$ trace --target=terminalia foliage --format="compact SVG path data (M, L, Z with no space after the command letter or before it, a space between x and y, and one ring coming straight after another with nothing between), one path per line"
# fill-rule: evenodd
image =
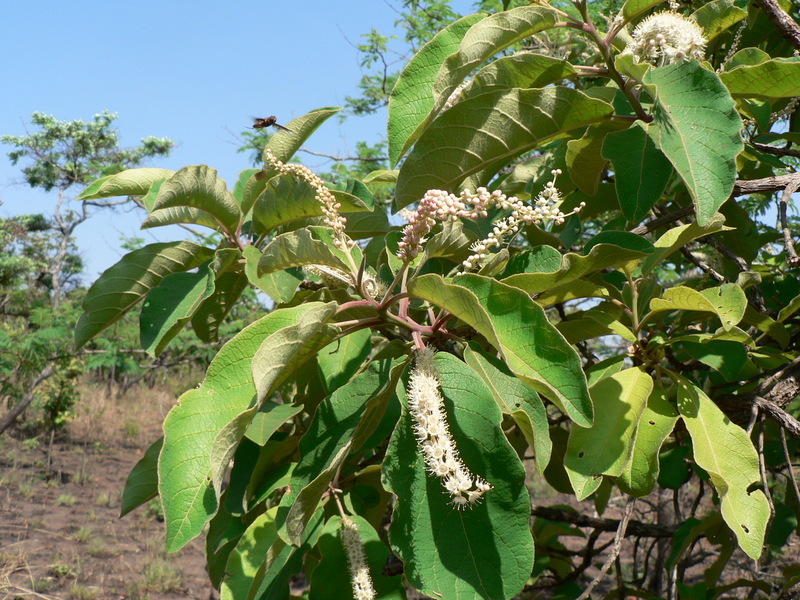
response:
M245 289L253 287L270 297L269 310L220 348L200 386L183 394L164 422L164 432L132 471L124 492L123 514L158 494L165 510L167 550L175 551L205 531L209 575L224 598L288 598L292 576L310 598L403 598L410 586L436 599L532 597L544 592L564 598L586 597L597 584L625 596L708 598L742 586L763 597L784 594L799 577L782 550L797 524L798 491L789 456L796 449L800 286L787 206L800 181L794 173L799 132L792 98L800 95L799 29L777 3L734 0L664 5L651 0L628 0L619 12L601 20L579 0L573 6L525 5L456 19L422 47L399 74L389 101L388 140L392 169L330 183L291 159L313 132L339 109L319 108L286 124L265 144L262 168L244 170L231 191L209 166L133 169L99 179L82 192L81 200L138 195L149 212L144 228L180 223L206 226L218 235L216 248L189 241L152 244L131 252L102 275L85 296L75 338L79 347L140 303L141 345L157 356L186 325L208 343ZM757 219L779 190L776 228ZM374 190L393 185L392 207L375 202ZM572 507L560 505L556 493L573 494Z

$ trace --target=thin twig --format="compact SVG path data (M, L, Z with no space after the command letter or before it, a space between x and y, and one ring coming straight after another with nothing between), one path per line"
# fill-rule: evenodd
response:
M598 574L576 600L586 600L597 585L605 576L611 566L619 555L627 526L636 499L632 496L629 496L618 528L614 538L614 543L611 553Z
M609 532L618 530L621 520L592 517L562 509L539 506L533 508L531 512L533 516L555 521L567 522L580 527L590 527L596 530ZM626 532L629 535L641 537L664 538L671 538L679 527L647 523L630 519Z
M789 476L792 482L794 491L795 493L796 501L800 501L800 488L798 487L798 483L794 473L790 455L789 452L784 429L780 429L780 434L782 446L787 463L787 467L789 472Z
M337 161L350 161L373 162L383 162L388 161L388 157L372 157L350 156L337 156L310 150L302 146L299 150L300 151L313 155Z
M757 4L761 7L768 17L777 27L781 32L784 38L797 49L800 49L800 26L792 20L790 16L782 9L777 0L757 0Z
M784 246L787 256L787 262L790 267L795 267L800 266L800 258L795 251L793 239L787 223L787 213L788 201L791 197L800 187L800 180L797 180L786 186L782 194L778 203L779 214L782 232L784 240Z
M697 257L683 245L680 250L685 257L702 271L712 277L716 281L721 283L725 281L725 277L712 268L709 264Z

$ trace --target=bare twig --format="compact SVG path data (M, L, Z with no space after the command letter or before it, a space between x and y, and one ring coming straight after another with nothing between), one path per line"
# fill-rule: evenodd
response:
M576 600L585 600L590 597L592 591L605 576L611 566L619 555L624 538L629 519L636 499L632 496L629 496L614 539L614 543L611 553L598 574Z
M762 9L768 17L777 27L788 42L796 48L800 50L800 28L780 6L777 0L757 0L757 3Z
M684 246L680 250L685 257L702 271L712 277L716 281L721 283L725 281L725 277L715 270L703 260L696 256Z
M793 239L787 223L787 212L788 202L791 197L800 187L800 180L796 180L786 186L778 203L779 214L782 232L784 240L784 246L787 256L787 262L790 267L795 267L800 266L800 258L795 251Z
M794 473L786 439L785 431L781 428L780 433L782 446L787 463L790 479L793 485L796 501L800 501L800 488L798 487L798 483Z
M557 508L538 506L532 509L532 515L555 521L568 522L580 527L590 527L600 531L618 531L620 520L591 517ZM631 520L626 530L627 535L642 537L663 538L671 538L677 530L677 526L670 526L654 524Z
M756 193L784 190L788 186L800 180L800 173L789 174L753 180L737 180L734 186L732 194L733 197Z
M310 150L304 147L302 147L298 150L315 156L322 157L337 161L349 161L372 162L377 162L388 161L388 157L372 157L350 156L338 156Z
M782 156L788 156L800 158L800 151L790 148L779 148L765 144L751 142L754 148L767 154Z

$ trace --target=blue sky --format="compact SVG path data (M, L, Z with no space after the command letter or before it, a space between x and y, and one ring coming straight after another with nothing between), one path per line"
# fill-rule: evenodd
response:
M372 27L389 34L397 17L398 0L370 0L283 2L225 2L170 0L125 3L113 1L81 0L74 2L16 2L4 7L4 32L0 42L3 65L0 69L5 92L0 97L0 134L23 135L31 113L38 110L62 120L89 119L105 109L119 114L118 125L122 146L132 146L148 135L171 138L177 144L171 156L150 165L174 169L191 164L209 164L232 186L239 171L250 166L247 155L236 153L236 135L250 124L249 116L277 115L282 123L318 107L341 105L347 95L356 95L361 72L356 46ZM77 229L77 240L87 266L86 284L121 257L119 237L140 235L150 242L174 239L182 234L165 230L138 231L141 214L119 212L98 214ZM358 140L374 142L385 135L385 114L368 118L330 119L305 145L311 149L330 154L352 154ZM22 181L21 173L6 157L9 147L0 147L0 216L37 212L51 214L57 196L29 189ZM455 0L452 7L464 14L471 12L472 1ZM315 168L327 167L323 160L303 154L304 163Z

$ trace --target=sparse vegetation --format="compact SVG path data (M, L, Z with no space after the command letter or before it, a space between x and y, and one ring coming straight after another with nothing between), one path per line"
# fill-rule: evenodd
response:
M61 494L57 497L56 502L56 506L65 506L70 507L74 505L76 501L75 495L67 494Z

